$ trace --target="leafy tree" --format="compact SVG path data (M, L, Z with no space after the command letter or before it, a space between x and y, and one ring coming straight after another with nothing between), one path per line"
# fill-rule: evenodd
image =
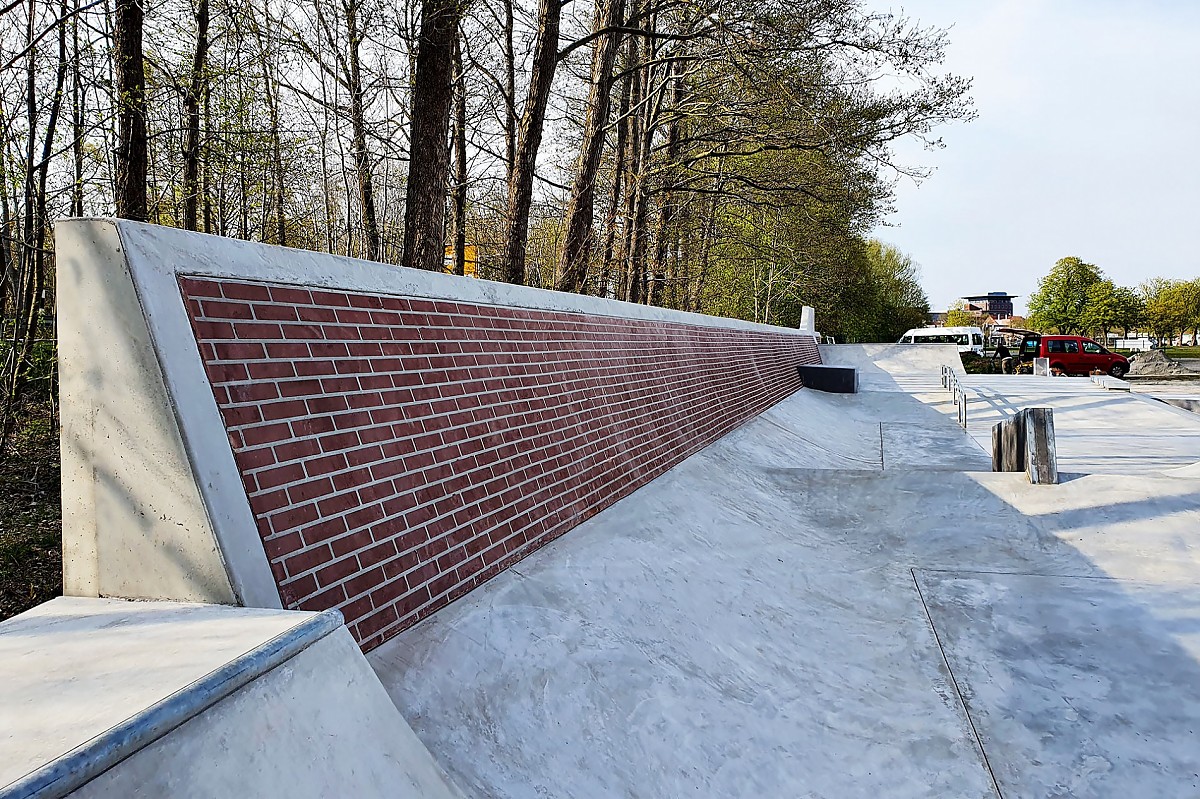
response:
M1197 308L1198 298L1197 285L1193 282L1154 278L1142 284L1141 293L1145 303L1145 323L1152 334L1161 340L1173 338L1178 333L1182 335L1183 331L1190 327L1194 329L1199 312Z
M1089 286L1086 293L1086 303L1080 319L1080 328L1095 334L1098 330L1105 339L1111 329L1119 329L1127 330L1139 324L1143 314L1143 302L1134 290L1116 285L1109 279L1102 279Z
M928 298L920 283L920 270L911 257L891 245L875 240L867 242L864 255L867 273L875 298L873 339L881 341L895 341L909 329L924 326L930 310Z
M960 300L951 306L946 315L944 324L948 327L963 327L976 326L978 322L978 318L968 310L964 301Z
M1035 328L1048 331L1053 330L1067 334L1079 332L1083 326L1084 315L1088 302L1088 288L1103 279L1102 272L1097 266L1087 263L1076 257L1066 257L1058 261L1047 276L1041 279L1037 291L1029 298L1030 322Z

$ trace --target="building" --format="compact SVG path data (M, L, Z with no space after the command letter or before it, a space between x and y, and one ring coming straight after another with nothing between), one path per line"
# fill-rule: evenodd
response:
M1014 315L1014 306L1013 301L1017 295L1009 295L1005 292L990 292L984 295L966 296L962 298L967 304L965 310L978 313L981 317L985 318L989 316L998 321L1009 319Z

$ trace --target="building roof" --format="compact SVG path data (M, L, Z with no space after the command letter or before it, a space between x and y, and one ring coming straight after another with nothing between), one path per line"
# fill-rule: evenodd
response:
M1010 295L1005 292L990 292L986 294L974 295L964 295L961 299L972 300L1007 299L1015 299L1020 295Z

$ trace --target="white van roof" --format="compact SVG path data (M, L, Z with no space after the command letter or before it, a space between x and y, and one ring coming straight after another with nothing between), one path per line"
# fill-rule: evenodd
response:
M956 327L930 327L908 330L903 336L936 335L966 333L978 333L982 334L982 329L978 327L972 327L958 326Z

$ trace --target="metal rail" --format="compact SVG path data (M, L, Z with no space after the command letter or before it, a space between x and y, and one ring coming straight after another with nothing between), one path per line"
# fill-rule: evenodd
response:
M951 367L947 365L941 365L941 381L942 387L952 394L957 414L957 421L963 429L967 429L968 411L968 396L966 390L961 384L958 373Z

